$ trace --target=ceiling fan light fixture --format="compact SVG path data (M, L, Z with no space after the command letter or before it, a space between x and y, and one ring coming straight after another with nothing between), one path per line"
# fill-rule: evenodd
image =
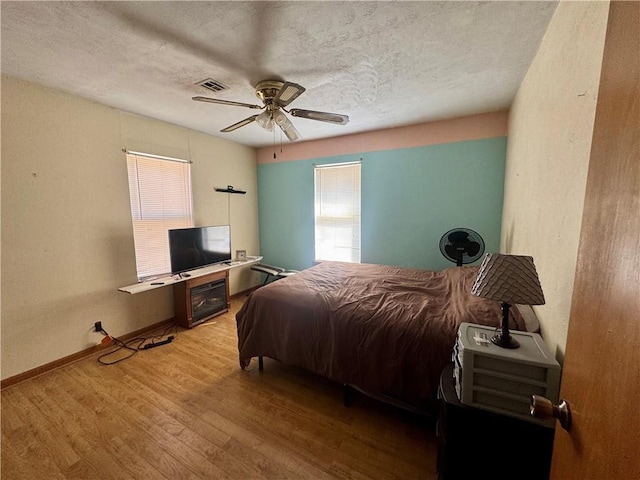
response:
M258 125L264 129L271 132L274 128L274 121L273 117L272 112L267 110L258 115L255 120Z
M286 123L288 119L286 117L280 110L276 110L273 114L274 121L275 121L277 125L282 126Z
M281 129L285 134L290 141L295 141L301 139L301 135L299 133L287 117L280 110L276 110L273 114L274 121Z

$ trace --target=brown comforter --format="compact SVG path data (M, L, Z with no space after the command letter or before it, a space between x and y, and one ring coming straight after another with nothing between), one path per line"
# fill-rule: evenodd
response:
M419 408L429 409L434 401L440 373L450 360L457 330L462 321L500 326L500 304L469 294L479 267L454 267L439 272L377 265L326 262L260 288L252 293L236 316L240 364L245 369L252 357L266 356L293 366L299 366L338 382L353 385L369 393L387 395ZM525 330L519 317L510 327Z

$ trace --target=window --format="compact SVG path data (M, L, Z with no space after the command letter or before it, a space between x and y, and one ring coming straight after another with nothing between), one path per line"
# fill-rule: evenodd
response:
M168 229L193 227L192 199L190 169L190 163L186 161L132 152L127 152L127 163L136 260L137 274L140 279L171 272L168 239Z
M360 263L360 179L361 163L350 163L315 166L315 261L340 261Z

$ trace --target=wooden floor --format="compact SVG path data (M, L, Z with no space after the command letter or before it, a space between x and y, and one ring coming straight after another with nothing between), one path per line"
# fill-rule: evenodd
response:
M234 315L245 297L234 299L230 312L193 329L179 331L173 343L140 352L128 359L111 366L100 365L95 356L3 390L2 395L1 475L3 479L219 479L435 479L436 440L431 422L355 393L351 408L343 408L341 387L320 377L265 359L265 372L259 373L255 358L248 372L239 369Z

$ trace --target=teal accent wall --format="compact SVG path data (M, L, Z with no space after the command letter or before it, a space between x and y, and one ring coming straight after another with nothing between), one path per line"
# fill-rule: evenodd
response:
M506 153L506 137L485 139L419 147L258 165L258 193L260 244L264 262L289 268L302 269L310 267L314 260L314 165L362 160L362 191L361 262L373 263L438 270L452 266L439 252L439 239L448 230L458 227L470 228L480 233L486 244L486 252L499 252Z

